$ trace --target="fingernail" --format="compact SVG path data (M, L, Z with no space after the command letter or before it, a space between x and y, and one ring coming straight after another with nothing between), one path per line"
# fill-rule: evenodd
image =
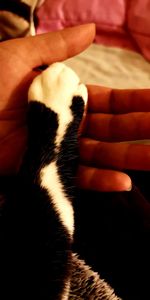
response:
M126 182L124 184L125 191L131 191L132 189L132 183L131 179L127 174Z
M127 191L131 191L132 189L132 185L126 190Z

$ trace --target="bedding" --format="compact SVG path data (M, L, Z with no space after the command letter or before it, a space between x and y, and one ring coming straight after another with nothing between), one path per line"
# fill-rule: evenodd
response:
M108 87L122 89L134 88L138 89L143 88L150 88L150 63L139 53L129 50L113 47L103 46L105 45L92 44L88 49L79 55L66 61L65 63L76 71L84 83L89 84L94 84L103 86Z
M97 84L110 87L119 88L146 88L150 87L150 65L148 61L150 58L150 0L133 0L129 1L125 0L108 0L104 1L92 0L92 4L90 0L76 0L75 2L71 0L46 0L37 12L39 23L37 30L37 34L47 31L51 31L61 29L68 26L72 26L83 23L92 22L96 22L96 36L94 44L82 54L66 62L70 66L76 71L81 78L83 82L88 83ZM86 66L86 72L84 71Z
M150 61L150 0L107 0L103 1L95 0L92 1L88 0L78 0L74 1L70 0L46 0L42 7L38 10L38 15L40 23L39 24L38 32L41 32L51 30L57 30L68 26L72 26L83 23L94 22L96 25L97 31L95 41L100 44L104 44L113 46L117 46L134 50L142 53Z

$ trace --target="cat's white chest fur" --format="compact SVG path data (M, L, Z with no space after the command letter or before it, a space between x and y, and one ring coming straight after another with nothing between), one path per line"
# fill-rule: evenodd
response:
M54 63L34 79L30 87L28 94L28 100L30 101L35 100L39 102L43 103L57 114L59 122L55 140L56 147L55 151L59 151L59 147L61 143L66 132L67 126L73 119L71 108L72 100L74 96L79 96L83 99L86 105L88 96L87 93L87 89L84 84L81 84L79 79L77 75L70 68L66 66L62 63ZM55 209L56 209L63 224L71 235L72 237L74 230L74 219L73 208L71 204L64 191L63 186L59 177L57 169L56 161L52 161L48 166L44 167L41 171L41 183L42 187L46 188L52 199Z

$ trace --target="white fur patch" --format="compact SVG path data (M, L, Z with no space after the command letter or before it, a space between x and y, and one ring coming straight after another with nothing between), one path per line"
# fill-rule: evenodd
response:
M28 96L28 101L37 101L45 104L49 108L54 111L58 115L59 125L57 131L55 143L56 143L56 150L59 151L59 146L66 132L67 125L73 120L72 113L70 107L74 96L81 96L86 105L88 96L87 89L84 84L81 84L79 78L74 71L62 63L54 63L34 79L29 89ZM49 193L52 197L52 200L56 209L59 214L61 220L66 227L72 236L74 225L73 210L72 206L64 193L62 184L58 175L57 171L57 167L55 161L48 166L45 167L41 172L41 182L42 186L46 188Z
M68 230L71 235L73 235L74 227L74 215L73 208L70 202L67 198L63 190L63 187L60 181L59 176L57 170L56 162L52 162L52 163L41 170L41 183L42 187L46 188L52 198L53 204L56 210L57 211L62 222Z
M29 89L28 96L28 101L36 100L37 101L43 103L48 107L58 114L59 122L59 127L57 132L56 141L55 141L58 147L61 142L65 132L66 127L73 119L70 107L72 103L73 96L81 96L86 104L88 96L87 89L84 84L80 84L79 78L73 70L66 66L62 63L54 63L34 79Z

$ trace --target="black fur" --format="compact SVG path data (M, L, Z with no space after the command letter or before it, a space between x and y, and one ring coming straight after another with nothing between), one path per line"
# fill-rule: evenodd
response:
M24 18L26 21L30 22L31 9L29 5L25 3L21 2L17 0L10 1L8 0L0 0L0 10L8 11L13 13L19 16Z
M60 177L67 195L73 197L75 192L73 183L74 179L78 154L77 135L84 108L83 100L78 97L74 97L71 108L74 118L73 122L67 128L66 134L61 144L58 155L55 150L55 138L58 125L58 121L57 114L48 108L43 104L34 101L29 104L28 120L29 130L28 148L21 168L12 188L8 193L2 221L2 252L3 262L1 268L2 280L1 299L8 299L8 297L16 299L46 299L57 300L61 299L61 295L68 278L71 274L71 257L72 239L60 220L46 189L40 187L40 170L56 159Z
M60 149L57 160L58 172L64 187L64 189L67 194L71 199L74 198L75 190L76 189L74 183L75 183L75 179L78 163L78 141L77 139L79 126L83 115L84 109L84 103L82 98L78 96L74 96L72 102L71 109L74 119L72 123L67 128L65 136L61 144Z

